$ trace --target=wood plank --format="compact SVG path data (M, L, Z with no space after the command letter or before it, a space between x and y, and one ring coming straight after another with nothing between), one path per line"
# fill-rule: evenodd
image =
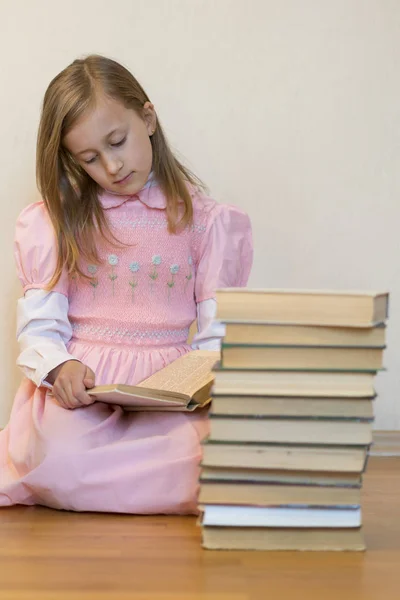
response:
M400 594L400 458L371 458L363 491L364 524L368 549L366 553L322 553L214 552L202 550L200 543L200 532L193 517L148 517L65 513L39 508L18 507L0 510L0 600L9 600L129 600L259 600L291 597L295 600L360 600L398 599Z

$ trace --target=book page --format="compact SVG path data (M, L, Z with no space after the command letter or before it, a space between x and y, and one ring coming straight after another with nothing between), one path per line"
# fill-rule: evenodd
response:
M131 391L124 392L117 387L105 390L100 387L88 391L89 395L93 396L98 400L105 403L117 405L130 408L133 410L140 410L144 407L148 408L152 407L157 410L175 407L181 408L187 406L181 400L173 399L156 398L144 395L142 396Z
M220 360L220 356L219 352L213 351L202 351L198 350L189 353L181 357L163 369L142 382L136 387L140 387L184 394L191 397L200 389L213 380L214 376L212 370L215 364Z

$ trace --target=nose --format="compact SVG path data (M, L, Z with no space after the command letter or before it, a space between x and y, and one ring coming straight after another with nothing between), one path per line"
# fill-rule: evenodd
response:
M107 171L111 176L117 175L123 166L123 163L121 159L117 157L114 156L104 157L104 164Z

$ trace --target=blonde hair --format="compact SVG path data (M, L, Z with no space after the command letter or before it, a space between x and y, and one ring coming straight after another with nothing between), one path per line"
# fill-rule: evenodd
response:
M97 55L92 55L82 59L76 60L52 80L45 94L37 142L36 170L38 186L56 234L58 257L55 271L49 286L49 290L58 282L64 268L70 274L86 277L79 267L79 258L83 258L90 262L99 263L96 241L99 235L110 243L117 241L111 232L99 199L100 188L72 157L62 144L64 137L77 121L94 103L99 90L142 116L143 106L149 99L142 87L127 69L111 59ZM169 232L174 233L192 222L193 208L187 184L203 187L201 181L179 162L170 149L158 118L156 129L151 138L153 157L152 173L167 199L167 215ZM179 202L183 203L183 212L178 211Z

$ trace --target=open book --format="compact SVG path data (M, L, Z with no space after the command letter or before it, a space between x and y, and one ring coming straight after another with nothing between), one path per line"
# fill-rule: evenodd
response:
M211 389L213 384L214 376L212 369L221 357L218 352L197 350L184 355L142 382L135 386L116 384L97 386L87 391L89 395L93 396L100 402L122 406L125 410L138 411L192 411L209 403L211 399Z

